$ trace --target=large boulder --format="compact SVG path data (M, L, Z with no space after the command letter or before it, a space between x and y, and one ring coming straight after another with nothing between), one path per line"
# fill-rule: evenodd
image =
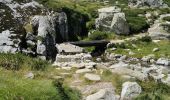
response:
M56 31L55 29L56 23L55 23L57 19L56 20L56 16L39 16L37 15L32 18L31 24L33 25L34 33L35 34L37 38L37 41L36 46L37 44L36 53L40 56L41 56L46 59L55 59L56 51L55 45L56 43Z
M162 1L164 0L129 0L129 6L132 7L142 7L146 6L151 7L167 7L167 5Z
M121 12L121 9L114 6L115 7L102 8L98 10L99 16L100 17L96 19L96 28L102 31L116 32L114 33L118 34L129 34L129 28L128 23L127 23L125 18L125 14Z
M131 100L137 96L142 92L141 86L139 86L139 84L135 82L125 82L122 86L121 99L122 100Z
M98 91L98 92L91 95L87 96L86 100L119 100L119 96L115 95L115 93L106 89L102 89Z

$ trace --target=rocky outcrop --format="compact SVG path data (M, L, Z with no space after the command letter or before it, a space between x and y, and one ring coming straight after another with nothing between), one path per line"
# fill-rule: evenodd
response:
M14 31L14 33L19 32L21 32L21 29L28 18L33 15L38 14L42 14L43 6L37 2L33 0L1 0L0 3L1 7L0 5L0 16L1 14L0 19L1 24L0 27L0 32L6 30Z
M43 14L43 9L44 9L42 5L37 2L33 0L1 0L0 3L0 23L1 21L0 28L0 37L2 42L3 40L3 44L4 45L0 44L0 52L10 52L14 53L18 51L20 51L21 46L20 45L21 40L25 33L25 31L23 27L26 21L29 20L29 17L34 15L37 14ZM26 45L25 43L24 45Z
M32 35L33 35L36 37L35 41L31 41L35 44L32 45L36 45L36 50L35 52L41 57L45 59L50 59L55 58L56 52L55 43L56 45L56 33L55 28L56 24L55 21L57 20L56 17L57 16L38 16L38 15L33 17L30 24L31 24L34 30L33 31ZM28 40L26 41L30 41L32 40Z
M121 9L114 6L114 7L103 8L98 10L99 16L100 17L96 19L96 28L102 31L116 32L114 33L118 34L122 34L126 35L129 34L129 28L128 23L127 23L125 18L125 14L121 12Z
M150 26L152 27L148 29L149 36L151 36L151 38L156 40L163 39L168 39L169 41L170 37L170 33L169 35L170 31L169 32L170 28L170 22L169 21L165 21L162 19L169 16L170 18L170 14L164 14L166 15L161 15L159 19L155 21L155 22L153 26Z
M162 1L164 0L129 0L129 6L132 7L146 7L144 6L151 7L167 7L167 5Z

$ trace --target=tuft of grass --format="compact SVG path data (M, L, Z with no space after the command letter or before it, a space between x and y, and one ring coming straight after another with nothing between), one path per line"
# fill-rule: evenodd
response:
M103 81L108 82L112 82L113 86L117 87L116 88L116 91L114 91L118 94L120 94L122 89L122 85L124 82L124 81L120 76L120 75L112 73L110 70L104 70L102 76L101 77Z
M2 67L8 70L16 70L25 69L40 70L45 70L49 65L50 64L46 61L40 59L34 58L32 58L28 56L18 53L19 54L12 54L8 53L8 54L1 53L0 56L0 67Z

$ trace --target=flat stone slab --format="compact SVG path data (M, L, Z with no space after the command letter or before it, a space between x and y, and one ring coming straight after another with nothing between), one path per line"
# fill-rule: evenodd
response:
M80 74L85 73L92 72L92 70L88 69L80 69L76 71L76 74Z
M84 76L87 80L94 81L100 81L101 79L101 77L99 75L86 73Z

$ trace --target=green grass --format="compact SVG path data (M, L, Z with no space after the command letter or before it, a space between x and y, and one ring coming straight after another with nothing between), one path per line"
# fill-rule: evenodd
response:
M35 78L33 79L29 79L25 78L25 74L29 72L29 71L24 70L16 71L7 70L3 68L0 68L0 100L40 100L79 100L81 99L81 95L79 91L76 90L69 87L68 86L68 85L63 82L62 82L59 80L55 80L50 77L56 76L54 75L57 74L59 75L59 72L55 72L54 69L50 69L47 71L33 71Z
M18 53L19 54L13 54L7 53L9 54L0 53L0 66L6 69L11 70L20 70L22 69L27 70L25 69L30 70L45 70L49 65L50 64L46 61L36 58L32 58L28 56Z
M0 99L3 100L16 100L20 99L31 100L45 100L50 99L57 98L59 99L60 97L57 92L55 88L51 82L53 81L49 80L45 80L47 79L41 80L36 79L38 80L25 79L21 74L17 72L13 72L4 70L0 70Z
M165 40L166 41L161 41L157 43L149 42L136 41L128 42L124 43L120 45L116 45L117 49L118 48L115 52L114 50L114 53L127 55L130 56L134 57L141 58L144 56L146 56L150 54L154 54L155 56L155 58L166 57L166 58L170 58L170 51L169 53L170 46L170 42ZM129 51L128 51L124 49L129 49L136 54L133 55L129 55ZM160 50L156 52L153 52L154 47L155 48L159 48ZM136 45L136 47L133 47L132 44ZM138 50L139 49L141 50Z
M80 92L74 89L72 89L66 84L64 82L60 83L61 86L56 85L56 82L61 82L58 80L54 80L57 79L53 77L58 76L62 76L65 80L69 79L70 76L66 77L67 76L63 76L60 74L68 71L63 70L59 70L59 71L54 68L46 61L41 60L36 58L31 58L31 57L20 54L0 54L0 100L49 100L80 100L81 96ZM25 76L30 71L34 73L35 76L34 79L26 79ZM70 73L74 73L71 71L67 72Z

